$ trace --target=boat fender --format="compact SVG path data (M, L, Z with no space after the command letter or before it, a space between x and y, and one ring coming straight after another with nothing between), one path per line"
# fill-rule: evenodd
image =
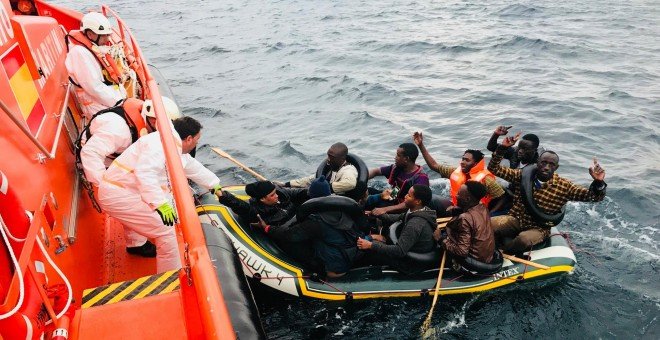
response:
M454 269L457 271L465 274L477 276L478 275L491 275L496 273L500 271L502 267L503 263L503 257L500 251L496 249L493 255L493 257L490 263L481 262L471 257L467 257L463 259L454 259Z
M16 271L21 271L16 269L17 261L11 261L18 259L23 248L23 244L28 232L31 222L22 205L18 196L12 189L5 174L0 170L0 214L5 225L0 225L1 230L0 243L0 263L4 264L0 268L0 301L5 301L8 291L3 288L8 287ZM13 339L38 339L42 336L47 316L42 308L42 301L36 284L34 280L27 279L27 273L21 273L24 278L19 283L20 296L16 306L10 310L0 310L0 338ZM34 278L44 284L47 280L45 273L37 269Z
M531 164L522 169L521 187L523 194L522 200L526 209L534 219L538 223L542 225L549 223L556 227L563 219L565 215L565 205L563 205L560 212L556 214L546 214L538 207L534 201L533 196L534 180L536 176L537 167L535 164Z
M346 158L347 162L355 166L358 173L356 187L353 189L345 193L343 196L349 197L357 201L363 198L364 194L367 189L368 174L369 170L364 162L361 158L354 154L348 153ZM323 176L329 177L331 171L328 164L327 165L327 160L323 160L317 169L316 178Z
M299 207L296 216L298 221L304 221L312 214L327 211L341 211L349 215L355 221L357 221L359 217L363 216L364 212L360 206L354 200L344 196L339 196L333 195L331 196L321 197L308 200Z
M230 239L223 231L208 223L201 223L209 256L214 264L215 271L215 275L222 288L222 294L226 304L229 308L231 321L234 329L242 339L264 339L266 338L259 315L259 312L251 290L243 271L243 265Z
M439 248L435 248L434 250L428 252L422 253L413 252L409 251L406 256L408 258L416 262L423 264L435 264L439 263L441 256L441 252ZM398 229L404 224L399 221L391 225L389 229L389 236L391 241L395 244L398 240Z

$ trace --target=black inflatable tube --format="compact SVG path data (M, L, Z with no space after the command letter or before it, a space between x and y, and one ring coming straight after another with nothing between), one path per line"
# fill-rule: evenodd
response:
M425 264L436 264L440 262L441 252L439 248L435 248L435 249L429 252L424 253L408 252L407 257L417 262ZM391 241L396 244L398 240L397 229L402 226L402 222L396 222L390 226L389 231L389 236Z
M208 251L216 269L216 275L222 287L222 294L230 315L231 321L237 338L246 339L266 339L266 337L255 301L242 269L242 266L235 250L230 240L226 234L212 225L206 223L202 223L202 228L206 241Z
M533 198L533 181L538 167L534 164L526 166L522 169L521 188L524 196L523 196L522 200L527 210L538 223L543 224L550 222L555 226L561 222L565 215L565 205L563 206L558 214L550 215L543 212L538 208Z
M332 195L332 196L321 197L308 200L299 207L296 215L297 221L303 221L308 218L311 214L324 211L341 211L347 214L356 220L364 214L362 208L353 199L343 196Z
M496 249L490 264L488 263L481 262L473 258L468 257L460 261L462 266L470 272L474 272L479 274L488 275L494 274L500 271L502 267L503 263L503 258L501 252Z
M351 164L355 166L358 172L357 183L355 188L345 193L344 196L349 197L357 201L361 199L367 189L367 185L369 170L363 160L359 157L353 154L348 153L346 160ZM327 163L327 160L323 160L317 169L316 176L317 178L324 175L329 171Z

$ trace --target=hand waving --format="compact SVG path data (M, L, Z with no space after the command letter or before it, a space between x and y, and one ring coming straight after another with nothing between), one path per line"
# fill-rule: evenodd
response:
M605 175L605 170L601 167L596 158L595 156L593 159L593 165L589 168L589 172L593 179L596 180L600 181L604 181Z
M493 133L499 136L505 135L509 132L507 131L513 126L506 126L500 125L502 126L498 126Z
M413 141L415 145L419 146L423 144L423 136L422 132L414 132L413 137Z
M505 138L504 139L501 144L504 147L510 147L514 145L518 140L522 132L518 132L515 136L509 136Z

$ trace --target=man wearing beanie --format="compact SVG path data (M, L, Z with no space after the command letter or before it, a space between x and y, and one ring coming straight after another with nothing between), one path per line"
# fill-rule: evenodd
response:
M349 198L331 194L330 184L323 175L311 183L308 190L309 196L312 200L308 202L316 207L307 209L307 213L298 216L299 220L294 219L282 225L276 226L259 223L260 227L289 255L302 263L306 269L316 272L328 278L335 278L343 276L352 266L354 262L361 254L356 247L355 240L364 234L359 230L358 225L364 225L364 212L354 200Z
M487 207L479 202L487 193L487 187L478 181L468 181L460 187L457 196L457 205L459 209L463 211L459 216L455 217L448 222L446 229L446 234L442 233L440 228L434 232L434 237L439 243L451 256L452 260L461 263L468 257L483 263L490 263L493 258L495 247L494 233L491 227L489 213Z
M307 189L287 188L277 188L271 181L259 181L245 185L245 192L252 198L247 202L239 199L230 193L222 191L218 194L220 203L230 208L237 214L250 223L258 223L260 218L270 225L280 225L285 223L295 216L296 210L302 203L308 199Z
M331 187L330 185L324 176L320 176L320 177L313 181L310 185L308 190L309 198L315 198L329 196L331 193Z

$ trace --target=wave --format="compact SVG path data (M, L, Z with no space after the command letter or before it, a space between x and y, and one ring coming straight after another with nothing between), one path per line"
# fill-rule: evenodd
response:
M211 45L213 46L207 46L202 48L201 47L199 51L208 53L212 54L227 53L233 52L232 51L216 45Z
M423 41L412 41L401 43L393 43L377 44L374 40L361 43L363 45L376 45L373 51L384 52L420 53L426 52L429 53L452 53L456 54L477 52L481 49L472 47L460 45L447 45L437 42L435 43Z
M282 141L277 144L277 147L279 150L278 154L281 156L295 157L300 159L306 162L309 162L309 158L303 153L299 151L292 145L290 141Z
M542 12L537 8L524 5L520 4L513 4L505 7L495 12L495 14L501 17L529 17L534 16Z

